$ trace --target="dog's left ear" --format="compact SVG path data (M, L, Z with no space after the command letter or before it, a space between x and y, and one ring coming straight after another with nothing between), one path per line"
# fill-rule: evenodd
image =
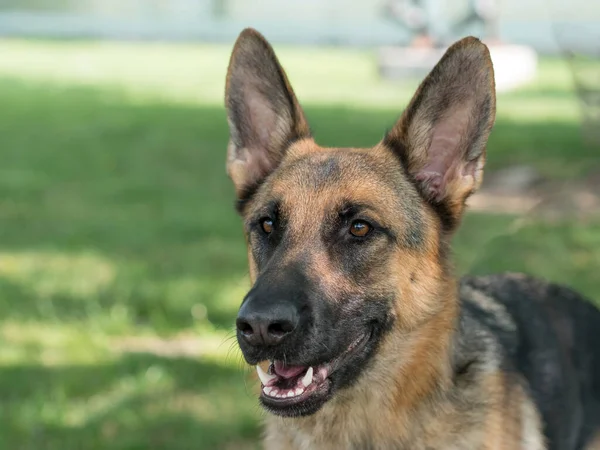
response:
M287 148L292 141L310 136L310 130L305 117L285 74L271 46L262 35L253 29L247 28L239 35L232 52L227 75L225 98L230 134L227 163L227 171L235 186L238 198L242 198L246 192L262 182L264 178L277 168L284 156Z
M456 226L463 212L465 201L479 186L482 180L486 143L495 119L495 86L493 68L487 47L475 37L467 37L451 46L420 86L404 113L383 141L384 145L395 151L421 194L440 214L444 227L448 232Z

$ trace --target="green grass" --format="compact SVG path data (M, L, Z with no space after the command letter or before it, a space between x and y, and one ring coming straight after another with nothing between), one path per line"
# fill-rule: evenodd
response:
M122 449L227 449L256 448L261 414L230 332L235 312L248 285L244 243L239 220L233 212L233 190L224 172L227 131L222 96L229 46L157 45L0 41L0 340L0 448L29 450ZM378 80L374 57L368 52L346 50L281 48L280 54L320 143L327 145L373 145L401 112L416 82L396 83ZM518 227L513 216L469 213L456 240L455 251L460 272L486 273L503 270L522 270L569 284L600 300L600 218L578 223L567 218L550 223L531 216ZM539 79L529 87L498 97L498 122L489 144L489 170L522 163L535 165L545 176L568 181L592 171L597 157L581 143L577 106L566 67L558 61L542 60Z

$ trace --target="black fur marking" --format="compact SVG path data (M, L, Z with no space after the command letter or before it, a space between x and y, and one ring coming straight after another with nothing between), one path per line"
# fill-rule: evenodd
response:
M367 436L367 437L362 438L359 443L351 444L350 450L376 450L377 448L371 438Z
M314 327L303 337L317 344L314 350L318 352L320 347L327 345L328 349L326 356L315 359L300 359L299 365L309 365L314 367L323 363L333 363L333 370L327 378L326 391L320 391L301 404L288 408L278 408L263 399L260 400L271 413L286 417L295 417L313 414L319 410L332 396L336 391L350 387L356 383L363 372L368 369L370 363L378 348L383 336L392 329L393 323L390 312L391 301L380 298L362 298L353 300L347 300L346 307L326 305L325 310L315 312ZM349 345L363 335L365 340L354 350L346 353ZM347 308L347 302L356 305L356 310ZM289 360L293 364L299 360L292 356ZM289 355L297 355L293 350Z
M254 314L268 314L285 303L285 308L293 308L299 316L298 327L278 345L253 347L248 345L238 333L238 341L244 357L250 365L265 360L283 360L290 365L317 366L327 363L333 364L326 391L316 393L302 404L280 408L276 403L262 398L263 405L270 411L281 416L300 416L314 413L323 406L335 391L352 385L364 371L377 349L382 336L392 328L393 320L391 313L392 300L384 296L369 298L361 296L347 298L327 299L327 294L321 290L317 280L310 275L313 269L307 262L300 260L282 267L275 262L279 259L274 258L267 263L253 287L244 300L240 309L246 316ZM364 337L359 346L347 353L348 347L360 337Z
M400 164L408 177L408 171L409 163L407 154L408 150L405 144L399 140L393 137L391 133L387 132L382 142L384 146L391 150L396 157L400 160Z
M339 389L348 387L354 384L362 373L367 369L370 362L378 347L382 337L391 330L394 322L391 313L392 302L391 297L367 298L362 297L349 300L347 299L339 303L335 313L339 319L342 326L351 331L352 335L350 342L368 329L371 334L366 346L362 352L335 372L334 385Z
M413 249L418 249L422 247L424 242L424 237L421 231L422 224L420 220L414 220L414 218L409 218L410 222L410 227L408 231L404 235L403 243L407 247Z
M262 182L257 182L246 187L241 191L236 200L235 205L236 212L240 215L244 215L246 207L255 195L258 190L262 184Z
M422 249L425 243L425 232L423 220L423 208L419 198L413 201L409 200L406 201L400 200L404 217L403 218L405 229L399 242L403 246L410 249Z
M310 330L313 319L310 314L309 300L314 297L312 284L307 280L305 267L301 262L282 267L276 264L268 264L244 299L241 306L247 308L252 308L255 314L267 313L277 304L285 303L293 305L300 316L300 321L297 331L289 338L285 340L277 347L252 347L247 345L245 341L238 336L238 342L245 358L250 365L269 359L278 359L285 360L292 365L291 355L295 355L294 359L301 358L302 352L301 348L305 344L302 340L307 330Z
M600 346L600 312L586 300L570 289L524 276L510 275L498 275L485 277L463 279L462 283L488 295L504 308L516 327L516 331L502 327L494 313L482 310L476 306L477 302L462 298L463 311L474 318L479 324L496 338L501 347L503 368L508 371L513 370L521 374L528 382L528 389L541 415L549 450L568 450L582 448L600 427L600 359L597 355L597 350Z
M441 221L443 231L448 232L452 231L457 227L458 223L458 219L454 217L449 208L447 204L443 202L430 202L430 204L440 219Z
M317 166L314 174L313 175L318 180L316 184L320 185L324 181L334 181L339 179L341 172L338 160L336 158L330 157Z

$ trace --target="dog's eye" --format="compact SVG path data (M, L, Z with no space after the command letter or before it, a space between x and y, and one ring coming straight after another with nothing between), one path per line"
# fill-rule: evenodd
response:
M350 232L353 236L358 237L363 237L367 235L371 230L371 226L366 222L360 220L356 220L351 224L350 228Z
M267 218L261 220L261 227L263 231L267 234L270 234L273 230L273 222L271 219Z

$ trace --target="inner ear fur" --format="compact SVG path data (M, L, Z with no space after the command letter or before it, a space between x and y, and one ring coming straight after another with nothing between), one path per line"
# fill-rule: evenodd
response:
M406 171L421 194L440 213L445 228L453 228L461 217L466 199L478 188L482 181L487 141L495 119L495 87L493 67L488 49L481 41L473 37L467 37L451 46L421 84L403 114L384 139L383 144L397 153Z

